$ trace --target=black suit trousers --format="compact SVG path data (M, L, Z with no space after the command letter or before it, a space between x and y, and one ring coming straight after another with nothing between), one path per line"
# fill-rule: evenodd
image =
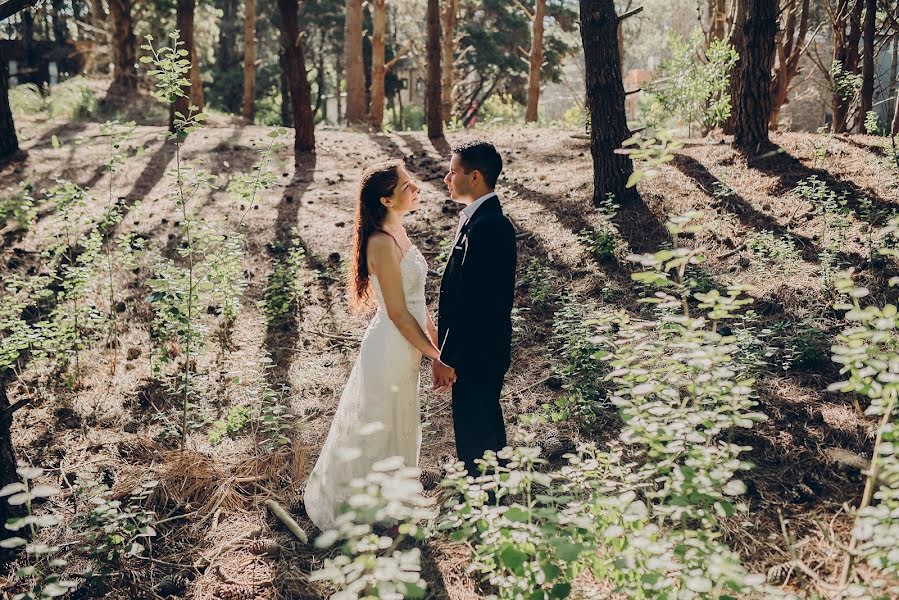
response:
M469 475L480 476L480 471L475 464L475 459L482 458L486 450L500 451L507 443L506 434L502 411L499 401L505 372L482 373L457 371L457 379L452 388L452 398L455 439L458 459L464 462Z

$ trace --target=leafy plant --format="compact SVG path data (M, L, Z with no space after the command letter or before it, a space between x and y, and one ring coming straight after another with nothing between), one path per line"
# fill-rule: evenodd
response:
M635 162L635 169L628 179L625 187L633 187L644 177L650 178L659 174L659 167L672 160L675 152L683 147L682 142L674 141L671 131L660 131L656 133L645 133L641 131L622 143L622 148L616 149L615 153L627 155ZM637 164L641 168L636 168Z
M731 101L729 90L731 72L738 59L738 52L725 40L715 40L707 44L701 29L695 29L687 41L677 34L671 34L669 41L670 58L662 62L657 71L656 77L650 88L653 99L648 115L650 126L660 125L673 114L689 125L696 123L706 127L713 127L725 121L731 115Z
M275 261L271 278L260 305L269 320L274 321L285 317L300 301L305 290L303 275L303 264L305 260L305 251L298 233L295 227L292 231L292 237L282 259Z
M555 280L555 276L552 270L542 261L537 258L532 258L518 279L519 285L528 291L532 301L537 306L543 308L548 306L554 294Z
M764 230L749 236L746 243L747 248L755 260L759 262L758 268L761 269L773 266L781 268L788 272L796 270L801 262L801 258L793 243L789 239L777 237L769 231Z
M243 406L235 406L230 408L225 419L216 420L213 424L208 437L211 445L215 446L220 444L224 438L240 431L250 423L252 419L252 413L249 407Z
M862 75L859 73L854 73L850 71L846 71L838 60L833 60L829 75L829 79L832 92L844 101L850 101L854 99L860 90L862 85Z
M899 555L896 551L895 539L897 528L896 513L899 509L899 411L896 404L899 399L899 312L894 304L862 306L861 299L870 294L866 288L857 287L852 280L852 270L839 274L836 287L848 300L837 307L845 310L849 324L837 338L833 349L833 360L841 366L842 381L832 384L829 389L865 397L869 402L865 414L878 419L871 457L861 501L856 513L851 540L845 549L844 562L839 581L839 589L848 591L849 595L882 598L895 596L899 591L895 577L899 572ZM853 582L856 564L865 560L874 571ZM899 227L898 219L892 222L890 227Z
M91 570L87 573L88 577L96 575L105 576L115 573L125 558L144 555L146 541L155 536L155 514L142 509L141 505L158 482L152 481L141 484L136 493L131 496L127 504L111 499L108 487L100 483L93 481L80 486L77 490L78 501L85 504L85 510L77 512L74 524L75 529L81 533L84 543L81 550L100 566L98 571Z
M47 485L32 483L44 473L43 469L31 467L20 463L16 471L23 481L9 484L0 490L0 498L6 498L7 503L12 506L25 506L26 516L9 520L5 525L6 530L17 532L26 528L31 542L19 535L0 540L0 548L13 548L24 547L26 558L26 565L18 569L14 574L15 578L27 586L27 591L12 596L12 600L40 600L62 596L77 585L74 581L64 579L56 570L67 565L66 561L59 557L61 548L36 541L40 530L58 525L59 521L55 515L35 515L33 509L33 500L51 497L59 493L57 489Z
M0 198L0 229L4 228L10 223L14 223L19 229L27 230L35 219L37 212L34 202L32 186L27 183L21 183L17 192L10 196Z
M822 284L826 290L832 288L835 276L841 265L839 255L846 240L849 223L845 216L848 210L845 194L838 195L815 175L799 181L793 191L794 195L809 202L814 210L823 216L822 236L823 246L819 253L820 273Z
M878 114L874 111L870 109L865 116L864 123L864 131L870 135L882 135L881 127L880 127Z

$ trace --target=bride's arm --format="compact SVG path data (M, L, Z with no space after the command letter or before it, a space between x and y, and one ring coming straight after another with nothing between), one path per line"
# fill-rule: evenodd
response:
M427 333L432 342L435 346L439 346L438 337L438 332L436 327L433 321L432 316L429 310L427 312Z
M439 350L425 333L416 319L409 311L406 304L400 263L394 250L394 241L387 236L375 234L370 239L368 243L368 257L372 272L377 276L385 304L388 316L403 336L424 355L432 359L439 359Z

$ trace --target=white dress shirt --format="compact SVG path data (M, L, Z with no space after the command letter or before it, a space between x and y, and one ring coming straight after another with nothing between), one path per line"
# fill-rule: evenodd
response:
M483 203L492 196L496 196L496 192L489 192L462 209L459 215L459 221L455 237L457 241L462 229L465 224L474 214Z

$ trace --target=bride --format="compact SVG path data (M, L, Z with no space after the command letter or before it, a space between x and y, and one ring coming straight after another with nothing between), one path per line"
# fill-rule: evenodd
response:
M402 456L407 466L417 466L421 441L419 378L421 355L439 361L436 329L426 306L424 292L428 263L410 240L403 226L403 216L419 206L419 189L399 160L370 166L363 174L357 202L352 255L349 272L350 304L357 309L378 308L363 336L360 351L342 394L325 443L306 485L304 500L306 512L320 530L333 529L339 507L348 497L347 485L354 479L366 476L374 463L392 456Z

